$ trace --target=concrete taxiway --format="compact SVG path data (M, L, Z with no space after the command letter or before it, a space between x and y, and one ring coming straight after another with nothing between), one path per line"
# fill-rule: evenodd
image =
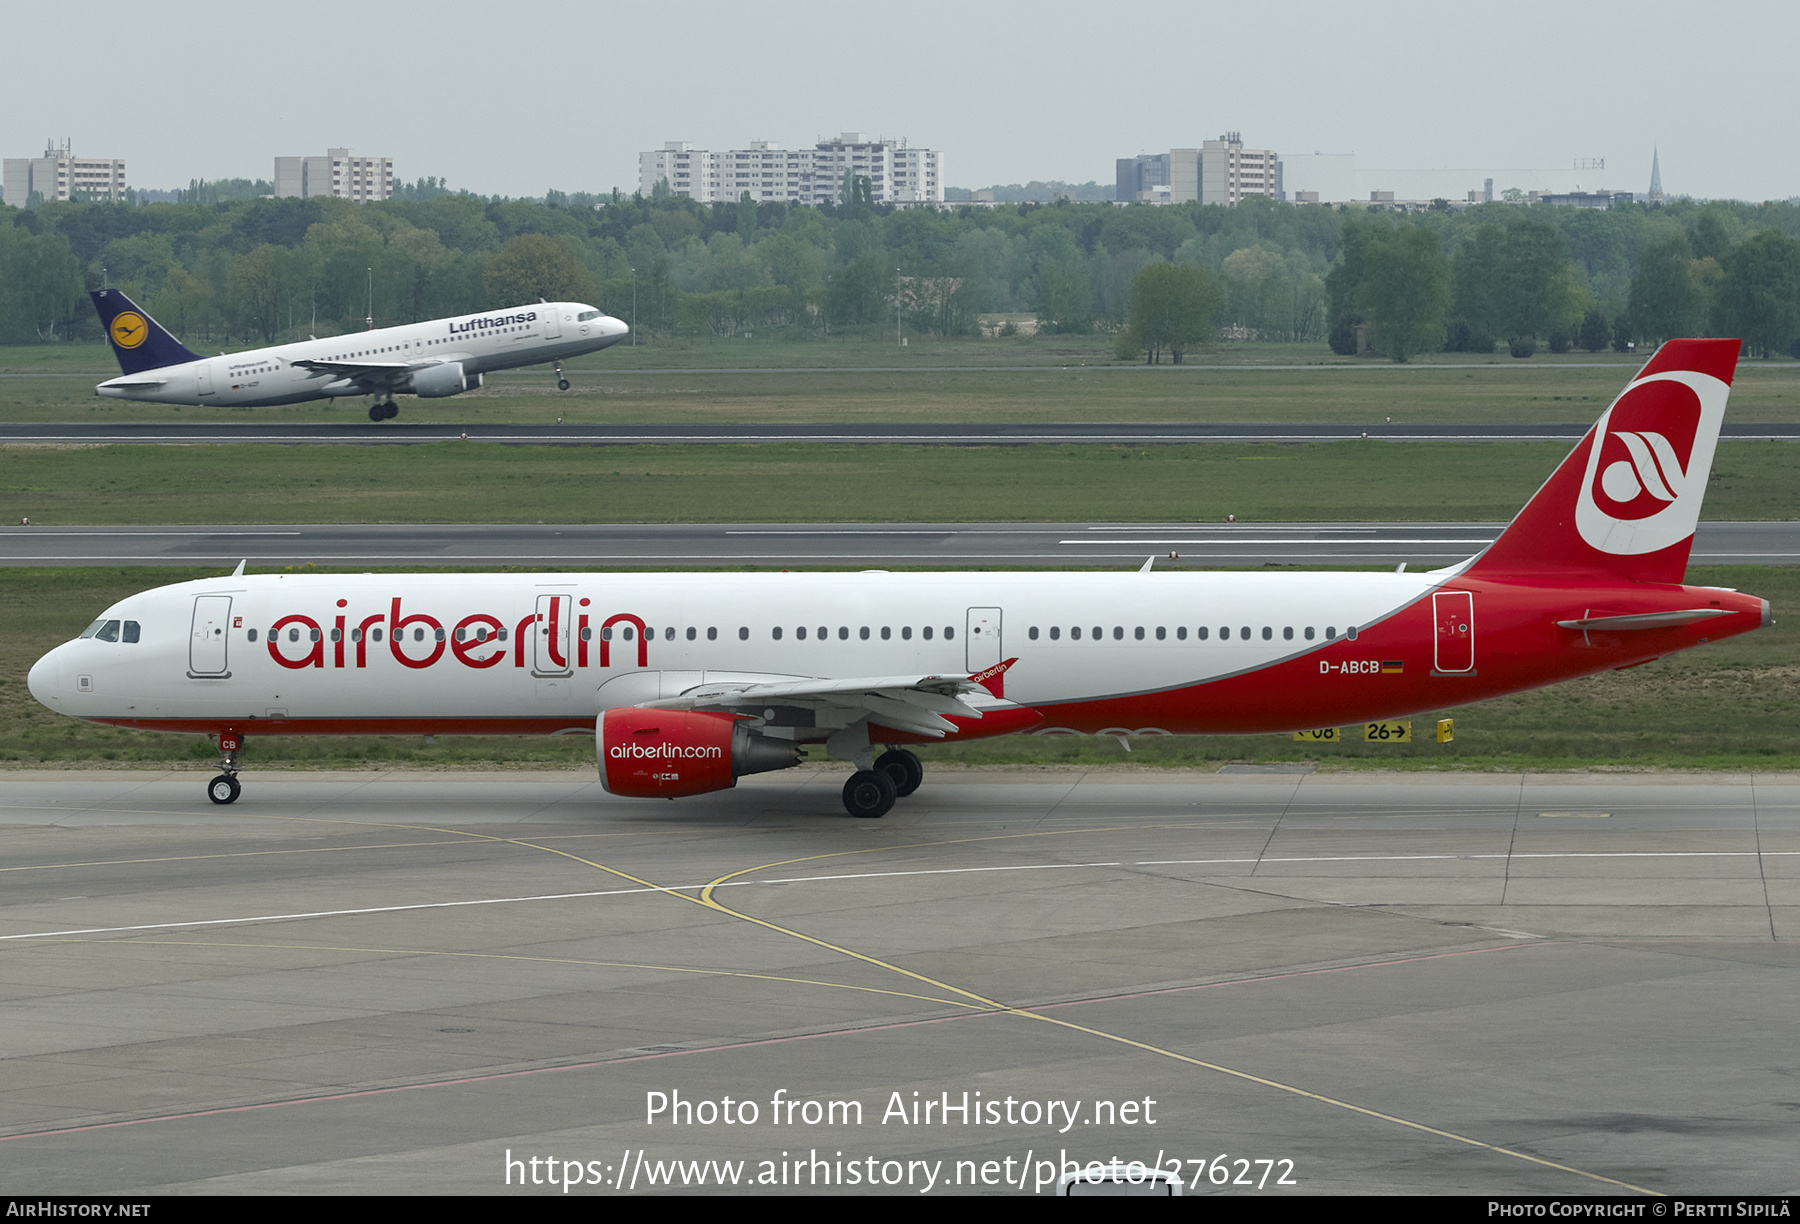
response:
M611 799L587 773L257 773L230 809L204 802L204 772L8 772L0 796L0 1191L11 1195L293 1192L490 1193L653 1193L677 1186L823 1192L1031 1193L1068 1161L1162 1161L1207 1193L1789 1193L1794 1187L1800 776L1403 775L939 770L884 820L851 821L837 805L841 773L822 769L748 779L735 791L674 803Z
M403 524L0 527L0 565L234 565L242 558L254 565L495 565L692 567L742 565L865 568L922 566L1135 567L1154 554L1160 567L1392 565L1443 566L1475 555L1498 535L1504 524L1490 523L1017 523L457 524ZM1800 522L1702 522L1691 557L1696 565L1800 563Z

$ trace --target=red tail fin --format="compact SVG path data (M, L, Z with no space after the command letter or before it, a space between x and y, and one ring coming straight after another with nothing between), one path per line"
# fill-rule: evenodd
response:
M1681 339L1665 342L1502 534L1470 567L1470 575L1491 576L1572 572L1633 581L1679 583L1683 580L1741 341Z

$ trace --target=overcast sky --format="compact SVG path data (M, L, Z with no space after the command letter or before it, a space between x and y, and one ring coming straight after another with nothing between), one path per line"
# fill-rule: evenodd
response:
M321 1L283 6L168 0L152 7L71 0L10 9L0 146L6 157L41 156L46 137L72 138L77 154L125 158L131 185L167 189L197 178L271 178L276 155L320 154L333 145L393 158L399 179L436 175L483 195L636 188L638 153L677 139L720 150L761 139L796 148L849 129L901 138L945 153L948 184L967 187L1042 179L1111 182L1115 157L1194 146L1227 130L1281 154L1354 154L1355 190L1459 197L1492 176L1496 187L1647 189L1654 146L1668 193L1761 200L1800 195L1794 78L1800 11L1796 3L1512 3L1477 7L1432 0L1291 0L1270 6L1139 0L1030 3L906 0L877 6L785 0L665 4ZM1604 172L1572 168L1587 158L1605 158Z

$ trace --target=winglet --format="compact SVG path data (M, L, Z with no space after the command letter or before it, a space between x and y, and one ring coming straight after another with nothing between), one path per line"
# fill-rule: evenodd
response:
M1155 559L1156 559L1154 554L1147 558L1138 571L1140 573L1147 573L1151 572Z
M969 676L969 680L984 687L996 698L1004 698L1004 680L1005 672L1018 661L1015 656Z
M240 561L234 570L231 576L235 578L243 577L246 564L247 564L247 558Z

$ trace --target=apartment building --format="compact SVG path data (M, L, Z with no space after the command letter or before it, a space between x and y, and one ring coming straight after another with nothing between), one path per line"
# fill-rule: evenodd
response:
M659 182L666 181L671 192L703 203L738 202L747 191L754 202L780 202L816 205L842 199L847 177L866 178L873 203L900 205L942 204L944 197L944 158L942 152L909 146L905 139L869 138L858 132L844 132L835 138L819 140L811 149L782 149L766 141L753 141L748 148L724 151L701 150L686 142L666 142L662 149L640 153L640 193L652 196Z
M71 142L65 140L60 146L49 140L42 158L4 158L0 171L4 203L14 207L25 208L35 192L46 202L81 199L123 202L126 190L125 164L123 160L73 156Z
M278 197L300 197L327 196L348 199L358 203L390 199L395 188L392 158L354 156L349 148L333 148L323 156L275 157L274 195Z

